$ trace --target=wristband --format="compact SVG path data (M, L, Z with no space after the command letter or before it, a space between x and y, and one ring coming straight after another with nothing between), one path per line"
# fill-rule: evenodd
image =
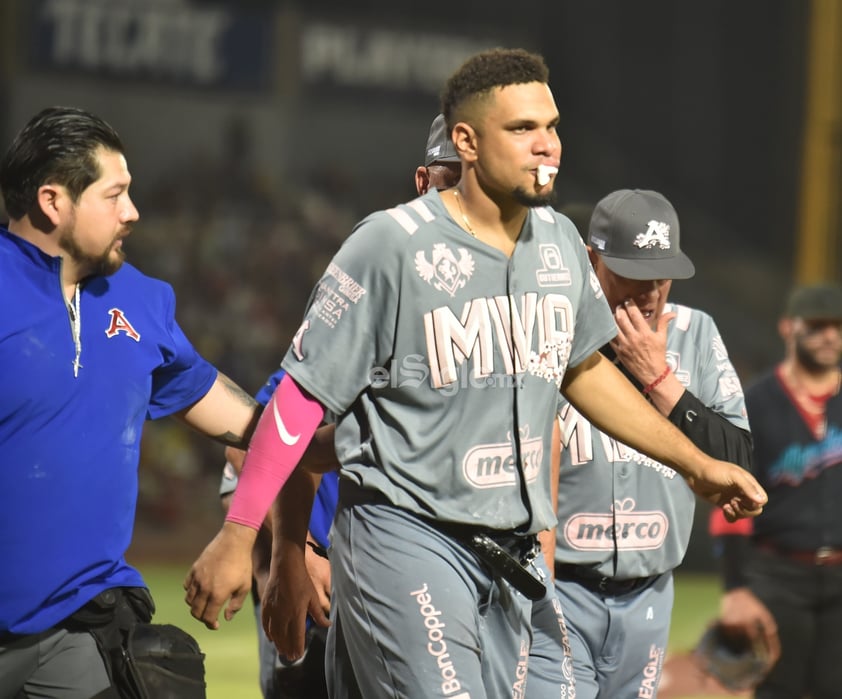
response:
M326 559L329 557L325 548L313 541L307 540L305 543L319 556Z
M667 365L663 372L654 380L649 384L642 389L642 393L645 395L649 394L654 389L668 376L671 371L671 367Z

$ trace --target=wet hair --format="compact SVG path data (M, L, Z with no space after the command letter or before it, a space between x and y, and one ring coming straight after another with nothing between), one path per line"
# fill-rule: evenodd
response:
M83 110L70 107L55 106L44 109L33 117L17 135L0 162L0 187L8 214L13 220L21 219L36 207L38 188L45 184L56 184L65 187L75 203L84 191L101 176L96 152L101 147L113 152L124 153L124 146L117 132L103 120Z
M533 82L549 83L549 70L542 56L520 49L495 48L477 54L467 59L448 80L441 95L441 109L449 129L456 123L464 119L471 107L489 97L494 88Z

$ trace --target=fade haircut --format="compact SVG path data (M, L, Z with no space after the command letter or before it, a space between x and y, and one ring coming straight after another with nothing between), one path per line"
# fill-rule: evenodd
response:
M83 110L70 107L55 106L44 109L33 117L17 135L0 163L0 192L3 196L7 212L12 219L19 220L32 211L36 207L38 188L45 184L55 184L65 187L73 202L77 202L83 191L102 175L96 155L99 147L124 155L124 146L117 132L103 120Z
M452 129L455 123L474 117L474 108L491 96L494 89L511 85L535 82L549 83L549 70L542 56L522 49L511 49L495 48L477 54L467 59L457 71L449 78L441 95L441 110L444 115L448 129Z

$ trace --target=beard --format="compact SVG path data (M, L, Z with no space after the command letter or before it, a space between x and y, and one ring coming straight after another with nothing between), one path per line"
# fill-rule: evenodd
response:
M113 244L121 237L117 235L101 253L95 254L82 250L75 236L75 216L69 227L69 232L60 239L59 244L60 248L64 250L80 269L90 270L91 274L97 276L109 276L115 273L122 265L126 257L123 248L115 249Z
M551 189L547 194L539 194L531 193L521 187L518 187L513 190L512 195L515 200L520 204L527 207L540 207L553 205L557 199L555 190Z
M821 360L815 351L808 348L800 336L795 339L794 351L798 361L810 374L819 374L834 368L838 365L839 358L837 353L835 360L826 362Z

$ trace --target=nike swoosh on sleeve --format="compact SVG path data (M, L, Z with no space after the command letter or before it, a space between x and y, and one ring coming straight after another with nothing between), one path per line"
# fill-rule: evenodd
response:
M299 434L294 436L289 433L278 411L276 402L273 399L272 404L273 412L276 428L279 436L283 443L289 446L293 446L298 442L301 435Z

